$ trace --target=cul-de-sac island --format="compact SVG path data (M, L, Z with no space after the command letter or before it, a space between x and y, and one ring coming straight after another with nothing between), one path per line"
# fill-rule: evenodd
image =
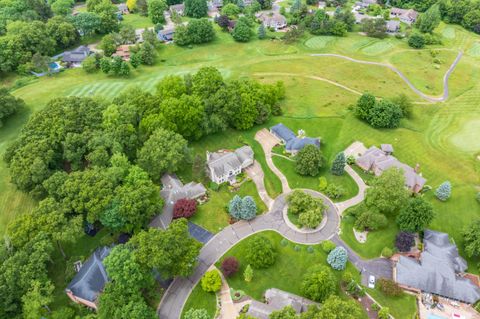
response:
M480 319L480 2L476 0L125 0L0 0L0 257L0 319Z

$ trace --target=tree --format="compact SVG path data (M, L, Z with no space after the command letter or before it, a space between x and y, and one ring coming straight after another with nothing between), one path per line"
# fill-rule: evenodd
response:
M201 246L201 244L191 237L188 231L187 219L175 219L165 231L157 229L151 228L146 231L141 231L131 238L128 244L135 248L134 253L139 263L151 269L155 269L160 273L163 278L171 278L177 276L187 277L192 274L197 264L197 259Z
M242 200L240 214L240 219L246 220L250 220L256 217L256 211L257 209L256 204L254 200L251 196L245 196Z
M206 309L200 309L190 308L185 314L183 317L183 319L210 319L210 315L208 313Z
M32 282L31 288L22 298L24 319L35 319L43 317L46 313L46 307L54 300L53 295L54 287L51 282L43 283L37 280Z
M142 59L138 53L132 53L130 57L130 63L134 69L138 68L142 63Z
M414 235L411 233L403 231L402 231L397 234L395 244L396 248L401 252L408 252L414 244L415 242Z
M145 170L154 181L159 181L164 172L175 172L185 159L188 151L186 140L180 135L160 128L154 131L138 152L138 160L139 166L145 169Z
M10 94L6 88L2 87L0 90L0 127L2 127L4 120L14 114L20 109L25 107L25 104L23 100L19 98L17 98Z
M134 12L136 8L136 4L137 0L127 0L126 4L128 8L129 11Z
M204 19L192 19L187 26L187 36L188 42L185 44L197 44L206 43L212 41L215 37L215 32L212 23L208 19L202 18ZM193 0L196 1L205 1L203 0ZM178 32L176 28L175 34Z
M295 158L295 171L299 174L305 176L316 176L324 165L325 160L319 148L314 145L306 145L303 149L299 151Z
M408 42L409 46L416 49L420 49L424 47L425 45L425 38L423 35L416 33L414 33L409 37Z
M346 249L340 246L338 246L329 253L327 257L327 262L333 269L338 270L345 270L348 259L348 255Z
M354 110L356 116L364 120L368 120L370 117L370 113L376 103L376 99L373 95L368 93L364 93L358 100L356 104L356 106Z
M148 14L153 24L165 23L164 11L166 11L168 7L166 3L162 0L149 0L148 3Z
M337 199L341 197L345 194L345 192L344 188L338 185L334 184L329 184L324 190L326 195L330 198L333 199Z
M320 309L316 318L329 319L354 319L362 317L362 310L355 301L351 300L343 300L337 296L330 296L322 305Z
M401 110L404 117L409 118L412 116L412 112L413 106L412 102L408 96L402 93L396 97L391 100L393 103L400 107Z
M99 47L103 50L105 55L110 57L112 54L116 52L117 45L113 36L114 35L108 34L103 37Z
M101 26L101 19L98 14L90 12L81 12L71 18L74 25L80 34L81 35L89 35L93 34L99 30Z
M368 210L358 216L356 220L354 225L355 229L362 231L368 230L373 231L384 228L388 223L388 221L385 215Z
M295 319L297 318L297 314L295 310L292 306L287 306L283 308L283 309L271 312L269 316L269 319Z
M382 100L376 103L370 111L368 121L371 126L375 128L397 128L403 115L401 108L397 105L387 100Z
M112 65L110 58L104 57L100 59L100 69L101 69L103 73L107 74L111 71Z
M445 201L449 199L451 195L451 184L449 181L445 181L436 189L435 194L438 199L442 201Z
M57 0L51 4L51 7L54 14L58 16L65 16L69 14L71 14L73 5L74 5L74 1L72 0Z
M252 32L250 27L247 21L245 21L245 18L240 18L235 25L235 26L232 31L232 37L233 37L235 41L242 42L247 42L251 39L252 35Z
M346 159L344 154L345 153L341 152L337 154L332 164L331 172L335 175L343 175L345 168L346 163Z
M431 33L439 24L441 19L441 15L440 11L439 6L438 4L434 4L426 11L419 16L416 25L421 32L426 33Z
M67 48L75 44L79 39L79 34L74 25L65 18L63 17L57 16L48 20L45 26L49 35L55 40L57 48Z
M222 272L225 277L229 277L236 273L239 269L239 263L237 259L235 257L231 256L226 258L222 261L221 266Z
M366 18L368 19L363 19L361 23L362 25L363 32L364 32L370 37L380 38L384 38L387 36L386 31L386 25L385 20L381 18L379 19L370 19Z
M225 16L227 16L231 19L235 18L241 11L239 7L236 4L232 3L227 3L229 4L224 5L222 9L221 10L221 14Z
M324 204L322 199L314 197L299 190L297 190L288 196L287 200L289 205L288 208L288 212L295 215L298 215L298 220L301 225L305 227L312 228L316 228L321 222L323 217L323 213L326 208Z
M258 38L261 39L265 39L266 37L266 30L264 25L263 24L259 24L261 25L258 28Z
M206 16L208 12L208 6L206 0L188 0L184 1L185 6L185 10L184 11L186 16L194 18L201 18Z
M310 268L305 275L302 282L302 292L304 296L314 301L321 302L325 301L330 295L335 294L337 287L337 280L335 276L330 269L325 266L321 265L315 265Z
M152 65L155 63L156 53L155 49L153 45L146 41L142 45L138 53L139 57L143 64L148 65Z
M268 238L261 236L256 236L250 239L249 238L249 243L245 258L248 263L254 268L267 268L275 263L276 257L276 252L274 246Z
M218 91L225 86L225 84L222 75L219 70L213 67L201 67L192 77L191 85L191 89L192 93L200 97L205 100L213 96Z
M422 197L415 197L410 199L409 200L407 206L401 211L397 218L397 223L400 229L400 230L414 233L421 231L429 225L433 219L435 215L432 205Z
M463 230L462 234L464 242L465 251L468 257L473 258L471 257L476 257L480 255L480 220L476 219L470 225Z
M220 290L222 284L222 280L220 275L218 271L216 270L212 270L205 273L201 280L201 285L202 289L206 292L216 292Z
M230 20L228 16L224 15L220 15L217 20L217 23L225 32L230 24Z
M375 178L370 188L368 188L365 200L366 205L370 210L374 210L383 213L394 213L406 205L409 194L408 190L405 187L405 178L402 170L395 168L391 168L384 171L380 176Z
M197 208L197 201L193 199L184 198L179 200L174 204L173 214L173 218L188 218L192 217L195 213Z
M250 264L246 266L246 268L243 275L244 275L244 280L247 282L251 282L251 281L253 278L253 270Z

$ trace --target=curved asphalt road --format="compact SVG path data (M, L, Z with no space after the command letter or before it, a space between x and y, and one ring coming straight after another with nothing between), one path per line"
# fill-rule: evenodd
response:
M452 64L445 74L443 80L443 85L444 87L442 96L438 97L433 97L425 94L416 88L404 74L400 70L393 66L389 64L382 63L369 61L359 60L345 56L337 54L311 54L311 56L322 57L335 57L347 60L353 62L363 64L374 65L379 66L386 67L398 74L407 85L418 95L424 99L431 102L443 102L448 99L449 95L448 79L463 55L461 50Z

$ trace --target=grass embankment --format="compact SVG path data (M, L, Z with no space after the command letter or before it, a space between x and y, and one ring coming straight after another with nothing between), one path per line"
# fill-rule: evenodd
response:
M197 284L190 294L183 308L181 317L182 319L184 315L190 308L199 309L203 309L207 310L209 317L213 318L216 312L217 307L216 306L216 295L213 293L207 293L202 289L200 284Z

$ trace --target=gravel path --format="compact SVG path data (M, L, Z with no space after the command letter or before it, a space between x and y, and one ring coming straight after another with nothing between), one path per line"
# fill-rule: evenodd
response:
M463 55L461 50L452 64L445 74L443 80L443 84L444 88L442 96L438 97L433 97L425 94L415 87L410 81L400 70L393 66L389 64L377 62L358 60L350 57L337 54L313 54L310 56L319 57L335 57L347 60L353 62L363 64L380 66L388 68L399 75L406 84L418 95L424 99L430 102L443 102L448 99L449 95L448 79L454 70Z

